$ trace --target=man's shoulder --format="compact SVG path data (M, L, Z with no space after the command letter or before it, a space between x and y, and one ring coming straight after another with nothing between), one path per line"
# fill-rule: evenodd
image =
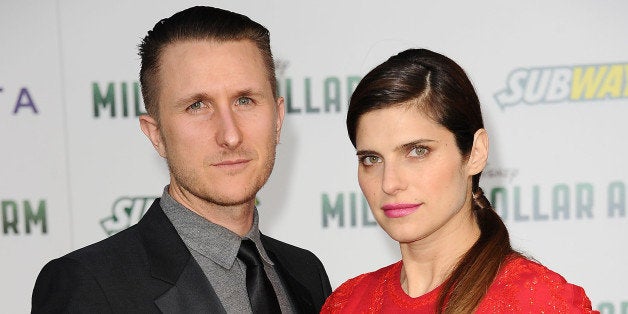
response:
M97 242L75 250L65 255L50 261L44 266L40 273L40 277L49 277L58 280L72 280L76 281L82 276L87 276L93 278L110 278L112 273L122 265L140 265L144 263L139 262L145 255L135 225L129 228L107 238Z
M67 259L79 261L93 261L97 264L104 261L115 259L126 259L140 255L144 252L146 242L145 238L148 233L154 233L158 231L163 230L163 226L151 226L156 222L161 222L166 220L159 215L165 216L161 210L157 199L138 223L126 229L99 241L71 252L62 257L61 259Z
M160 279L156 279L152 276L147 246L137 224L108 238L69 253L47 263L40 272L34 286L32 300L33 312L63 312L69 309L77 309L81 312L118 312L127 310L134 312L154 312L154 299L168 290L169 284ZM165 264L171 269L177 265Z
M73 251L60 258L78 261L92 261L101 262L105 260L131 253L131 255L137 255L141 249L142 246L140 236L137 229L137 225L134 225L109 237L92 244L86 246Z

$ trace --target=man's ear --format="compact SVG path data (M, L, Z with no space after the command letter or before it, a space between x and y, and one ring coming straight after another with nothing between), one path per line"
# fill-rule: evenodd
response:
M469 175L474 175L480 173L485 167L487 163L488 156L489 150L489 142L488 133L483 128L476 131L474 135L474 140L472 148L470 154L468 162Z
M285 115L285 109L284 98L280 96L277 100L277 116L276 125L277 137L276 142L279 143L280 139L281 131Z
M143 132L151 142L154 147L161 157L166 158L166 153L165 146L162 139L161 133L158 122L151 116L147 114L144 114L139 117L140 126Z

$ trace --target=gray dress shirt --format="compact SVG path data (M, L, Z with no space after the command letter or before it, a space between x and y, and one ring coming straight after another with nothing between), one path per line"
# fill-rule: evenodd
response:
M166 186L160 201L160 205L168 218L174 226L177 232L206 276L217 295L227 313L252 313L246 288L246 265L236 257L242 238L237 234L221 226L207 220L188 209L173 199L168 192L168 186ZM293 307L271 259L263 248L260 238L260 232L258 228L258 214L256 208L252 228L245 236L254 242L261 256L265 270L273 286L283 313L293 313Z

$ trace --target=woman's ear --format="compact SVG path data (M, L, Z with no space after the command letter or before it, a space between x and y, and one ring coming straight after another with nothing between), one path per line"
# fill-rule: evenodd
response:
M474 139L468 162L468 169L470 175L474 175L480 173L485 167L487 163L489 148L489 142L488 133L483 128L476 131L474 135Z

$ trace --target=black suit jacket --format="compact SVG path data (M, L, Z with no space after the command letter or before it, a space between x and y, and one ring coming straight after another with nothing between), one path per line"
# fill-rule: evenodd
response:
M225 312L209 282L160 206L158 198L149 209L139 223L109 238L73 252L46 264L37 278L32 297L32 313L78 312L85 313L219 313ZM321 261L310 252L262 235L261 240L276 269L297 311L301 313L318 313L332 289Z

